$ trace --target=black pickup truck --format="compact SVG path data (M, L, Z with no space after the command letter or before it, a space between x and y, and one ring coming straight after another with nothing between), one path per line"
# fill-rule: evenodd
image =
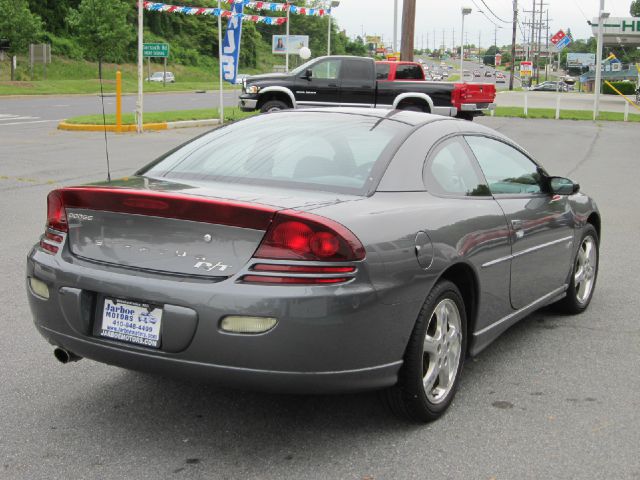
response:
M376 72L376 65L373 59L364 57L343 56L318 57L286 74L267 74L248 77L243 82L243 89L239 99L239 106L244 111L252 111L259 110L263 112L293 108L328 106L350 106L410 110L471 119L489 107L485 105L467 104L459 112L455 105L460 99L459 84L444 82L412 81L381 81Z

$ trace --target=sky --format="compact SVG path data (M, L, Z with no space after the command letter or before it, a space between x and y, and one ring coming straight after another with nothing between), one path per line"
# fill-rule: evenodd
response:
M474 11L465 18L465 31L469 44L477 45L480 38L481 47L486 48L494 43L495 26L483 14L478 12L478 5L487 16L503 27L497 30L497 45L511 44L511 23L502 23L495 19L480 0L417 0L416 27L416 48L421 48L424 40L424 48L433 48L434 28L438 47L442 42L444 28L446 45L450 49L452 42L452 29L455 29L455 44L460 45L461 15L461 8L468 5ZM382 35L385 42L391 42L393 37L393 12L394 0L340 0L340 5L333 9L333 14L342 29L346 29L348 35ZM599 0L544 0L545 8L549 10L550 36L560 30L570 28L575 39L591 37L591 28L586 21L598 16ZM512 0L484 0L487 6L501 19L511 22L513 14ZM631 0L605 0L605 11L610 13L612 17L628 17ZM531 15L523 12L532 8L533 0L518 0L520 22ZM398 0L398 33L401 27L402 7L403 0ZM518 33L518 43L522 38L519 28Z

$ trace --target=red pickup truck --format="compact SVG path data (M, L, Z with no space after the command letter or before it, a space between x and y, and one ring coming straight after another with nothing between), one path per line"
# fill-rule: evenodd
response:
M495 105L496 89L494 84L484 83L455 83L451 92L451 105L457 109L456 117L471 120L476 116L482 115L487 111L495 109ZM411 62L381 61L376 61L376 75L377 81L425 81L425 74L422 66L418 63Z

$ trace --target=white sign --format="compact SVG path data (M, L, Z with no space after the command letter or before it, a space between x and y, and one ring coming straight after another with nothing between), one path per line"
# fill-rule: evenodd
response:
M290 54L297 55L301 48L309 48L309 37L305 35L289 35L289 47L287 52L287 35L272 35L272 53L277 54Z
M533 74L533 62L529 61L522 61L520 65L520 73L521 77L525 77L534 75Z

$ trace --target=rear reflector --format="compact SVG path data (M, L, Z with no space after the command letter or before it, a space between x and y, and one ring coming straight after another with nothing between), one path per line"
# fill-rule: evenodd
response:
M97 187L72 187L53 191L49 196L48 226L56 230L67 231L65 208L75 208L160 217L215 224L260 230L265 230L269 227L272 218L277 209L273 207L246 203L181 194L121 188Z
M293 285L308 285L331 284L342 283L352 279L348 277L332 278L318 278L296 277L273 276L251 275L244 275L241 280L244 283L271 284L286 285L284 284Z
M318 266L296 265L287 265L265 264L257 264L252 267L253 271L268 272L273 272L277 273L282 272L289 273L312 274L328 274L347 273L351 273L355 271L355 267L349 266Z
M274 328L277 323L277 319L268 317L235 316L228 316L223 318L220 324L221 330L232 333L249 334L256 334L266 332Z
M41 248L47 252L52 254L56 254L58 252L59 248L59 247L46 242L47 241L41 240L39 244Z
M342 225L327 218L308 213L287 210L276 213L271 225L254 256L256 258L319 261L357 261L365 258L365 250L358 238L348 229Z

